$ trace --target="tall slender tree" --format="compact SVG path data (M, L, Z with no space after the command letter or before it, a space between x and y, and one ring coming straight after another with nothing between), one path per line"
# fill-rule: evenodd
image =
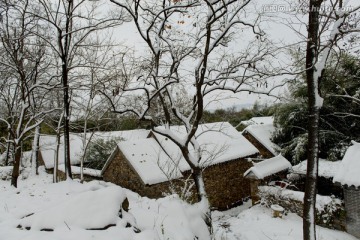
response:
M48 25L50 30L54 33L53 39L46 43L52 48L61 64L61 81L63 92L63 110L64 114L63 123L65 173L67 178L72 178L70 152L70 140L69 136L70 128L70 92L72 85L72 74L79 64L77 56L80 50L87 38L91 37L94 32L98 31L118 25L122 23L124 18L120 13L115 16L111 14L107 14L99 9L99 5L97 1L75 0L59 1L37 0L38 5L30 13L39 19L42 24Z
M308 127L308 153L307 170L305 190L304 200L303 223L303 232L304 240L316 240L316 227L315 223L316 215L316 196L317 188L318 166L319 138L319 111L323 104L323 99L320 95L320 82L326 69L326 63L334 46L343 35L342 26L351 12L357 11L360 6L354 7L349 11L337 10L344 7L342 1L335 1L332 6L332 11L326 12L322 11L320 15L321 7L325 3L321 0L310 0L309 4L308 33L306 55L306 74L309 118ZM327 40L323 41L321 33L323 33L326 25L321 25L322 21L321 17L325 17L325 24L334 19L331 32Z
M3 19L1 31L1 43L4 50L0 57L0 66L4 69L8 69L5 80L3 84L7 86L8 92L6 97L4 92L0 94L5 100L10 99L9 104L9 114L8 118L0 118L0 120L7 124L10 137L8 141L12 143L15 152L11 184L16 187L20 169L21 153L21 148L22 142L28 133L35 128L41 123L46 112L35 108L36 102L42 98L33 97L39 95L39 89L52 89L51 78L46 78L46 72L49 63L45 60L46 48L44 43L34 32L40 33L43 30L39 28L37 19L29 16L27 12L30 5L29 1L10 1L3 1ZM45 95L44 90L41 95Z

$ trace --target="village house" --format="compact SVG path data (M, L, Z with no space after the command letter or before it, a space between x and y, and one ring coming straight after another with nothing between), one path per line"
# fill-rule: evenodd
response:
M260 152L260 156L263 158L270 158L275 156L279 153L275 150L280 148L275 144L271 140L273 132L276 130L273 123L273 117L255 117L247 121L243 121L238 125L243 124L241 125L246 126L242 133L244 137L252 143Z
M134 191L143 196L154 198L162 197L164 193L169 193L176 190L184 198L188 197L193 200L196 198L190 177L190 167L183 158L179 148L170 140L163 136L152 132L147 139L141 139L133 141L120 141L107 161L102 171L103 179ZM250 195L250 183L248 179L244 178L244 172L252 166L252 163L248 161L248 157L254 157L260 152L234 128L227 122L218 123L204 124L200 125L196 133L196 137L202 149L202 159L201 164L204 169L203 175L206 189L211 206L218 209L226 209L240 202ZM172 129L181 136L185 130L182 126L173 126ZM188 190L193 193L190 197L185 194Z
M55 162L56 150L56 135L41 135L39 142L39 159L40 165L45 165L45 170L49 173L53 173L54 166ZM92 132L87 134L86 139L87 137L86 144L89 141L93 142L99 139L106 141L113 139L130 140L134 140L148 137L149 131L144 129L140 129L138 130L119 131L105 132ZM72 168L73 178L80 178L80 166L81 160L83 156L83 134L70 133L70 157ZM59 166L58 171L58 175L60 179L65 179L64 168L64 152L63 137L61 137L59 146L58 155L58 162ZM85 180L101 179L101 172L95 169L85 168L83 170ZM85 164L86 163L87 159L84 159Z
M359 238L360 238L360 176L359 172L360 168L360 143L353 141L352 143L353 145L348 148L334 177L333 182L343 185L345 205L346 215L346 228L347 232Z

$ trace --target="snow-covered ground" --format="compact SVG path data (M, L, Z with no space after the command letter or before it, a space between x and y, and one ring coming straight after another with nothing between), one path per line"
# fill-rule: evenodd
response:
M140 197L135 193L109 183L94 181L82 184L75 180L52 184L52 177L41 170L39 176L26 179L19 179L18 189L11 187L9 181L0 180L0 240L73 240L88 240L92 239L101 240L119 239L124 240L194 240L195 236L200 240L210 239L204 223L201 218L200 206L196 205L192 206L181 201L175 196L171 196L155 200ZM213 212L215 238L221 240L233 240L237 239L248 240L277 240L302 240L302 220L294 214L289 214L281 219L273 218L270 210L261 206L251 207L247 204L225 212ZM348 234L319 227L317 232L319 240L353 240L357 239ZM125 196L129 201L129 213L122 211L122 218L119 217L119 211ZM104 230L94 230L94 229L107 228Z

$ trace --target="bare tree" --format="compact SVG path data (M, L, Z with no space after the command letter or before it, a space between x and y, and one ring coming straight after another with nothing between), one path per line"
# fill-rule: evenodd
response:
M116 16L104 13L100 14L97 1L90 2L83 0L56 1L38 0L35 8L29 12L39 19L43 24L47 25L54 34L53 39L46 41L56 54L58 59L61 63L61 80L63 91L64 122L63 127L64 134L65 170L67 178L72 178L71 169L69 137L70 125L70 99L69 95L71 87L72 73L77 66L77 56L86 39L90 37L94 32L120 24L123 18L121 14Z
M11 185L17 187L17 182L21 158L21 148L22 142L28 133L38 126L42 122L42 118L47 113L36 108L36 103L40 101L39 95L39 91L44 90L51 89L50 85L51 79L47 78L45 69L49 66L45 59L46 49L42 41L29 31L42 31L38 27L36 19L28 16L26 12L29 6L29 1L4 1L3 6L4 15L1 36L1 41L4 51L1 56L0 63L1 66L9 69L6 80L5 85L7 85L8 95L3 98L8 102L9 110L9 115L7 119L1 117L0 120L6 123L8 127L9 134L11 138L7 140L13 144L15 154L14 159L14 166L12 176ZM42 91L41 95L46 95L46 91Z
M319 137L319 112L324 100L320 95L320 83L326 68L326 63L333 47L343 35L342 27L346 19L352 11L357 11L360 7L355 7L349 11L337 11L342 7L342 1L335 1L331 2L332 11L326 13L319 11L324 4L323 0L310 0L309 9L308 32L308 38L306 56L306 77L308 90L308 106L309 112L308 135L308 150L307 173L304 199L303 228L303 232L304 240L316 240L315 222L316 216L315 210L317 186L318 167ZM330 35L326 41L322 41L322 35L329 25L329 21L333 25Z
M238 92L256 92L270 94L275 87L266 88L267 84L265 77L271 75L270 70L265 68L270 65L266 63L269 58L268 54L273 51L263 33L258 26L260 18L249 20L244 16L251 1L235 1L231 0L221 1L164 1L160 2L140 1L126 1L110 0L115 4L129 13L136 27L140 37L138 53L128 54L123 62L124 68L121 76L124 83L111 91L108 87L101 92L112 102L113 111L121 114L130 112L151 123L153 131L166 137L174 143L180 150L183 157L191 168L191 175L194 180L199 199L204 207L204 218L211 232L210 208L202 174L203 164L202 147L197 140L195 134L202 119L206 98L217 92L223 91ZM249 45L233 47L243 30L250 37ZM170 126L175 123L182 125L186 131L180 136ZM156 104L158 111L154 110Z
M91 39L87 39L84 43L82 49L78 52L79 63L77 67L77 78L82 79L74 84L73 99L73 109L76 109L76 113L72 113L82 125L80 126L83 130L82 139L82 153L80 165L80 177L83 182L83 167L89 145L93 138L94 132L109 124L107 121L111 121L110 119L105 120L104 118L110 109L107 102L102 101L100 94L98 91L104 84L111 82L118 77L119 67L121 70L121 65L117 62L124 54L122 51L120 46L111 39L112 31L108 31L105 37L98 34L94 34Z

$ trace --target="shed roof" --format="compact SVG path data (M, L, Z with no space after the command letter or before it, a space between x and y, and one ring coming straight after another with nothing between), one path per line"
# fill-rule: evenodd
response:
M270 158L254 164L254 166L247 170L244 174L245 177L254 177L258 179L263 179L266 177L288 169L291 167L291 163L285 158L280 154L279 155L272 158Z
M272 139L272 135L275 130L275 128L273 124L271 122L271 124L251 125L247 127L243 130L244 133L247 132L250 134L267 149L274 155L278 155L276 149L279 148L276 144L272 142L271 137Z
M360 167L360 143L353 141L352 142L353 145L348 148L342 160L338 170L335 175L333 180L334 182L338 182L349 187L353 186L357 188L360 187L360 173L359 175Z

